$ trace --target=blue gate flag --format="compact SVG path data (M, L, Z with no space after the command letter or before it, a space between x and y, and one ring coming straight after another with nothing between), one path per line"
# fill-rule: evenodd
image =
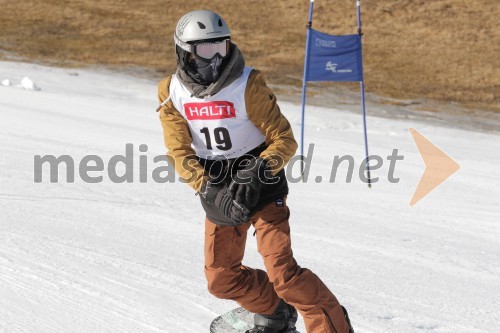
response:
M363 81L362 53L361 38L360 34L337 36L326 34L310 28L310 34L308 58L306 61L306 81L332 81L355 82Z

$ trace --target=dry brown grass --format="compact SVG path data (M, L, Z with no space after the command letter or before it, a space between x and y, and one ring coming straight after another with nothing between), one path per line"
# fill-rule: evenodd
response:
M300 85L303 61L307 15L309 0L274 0L238 1L234 0L198 1L67 0L23 1L0 0L0 49L26 59L68 66L87 64L99 64L115 66L136 66L154 69L158 76L174 71L172 36L177 19L185 12L196 9L212 9L223 15L232 29L233 39L244 52L248 63L265 71L272 83ZM498 0L388 0L384 1L363 1L363 18L365 34L365 77L368 91L395 98L430 98L445 101L456 101L472 107L500 111L500 30L498 23L500 4ZM325 32L339 34L355 32L355 0L335 1L317 0L313 26Z

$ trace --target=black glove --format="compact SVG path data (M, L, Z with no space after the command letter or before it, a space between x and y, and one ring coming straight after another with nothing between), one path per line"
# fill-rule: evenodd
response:
M229 191L232 197L238 204L242 204L251 209L256 206L260 197L261 186L265 176L264 173L266 169L266 161L262 158L251 158L248 164L243 167L243 169L237 171L229 187Z
M215 205L223 215L229 219L235 225L239 225L248 222L250 215L250 211L245 205L237 203L232 197L228 191L228 187L220 184L215 184L208 180L203 185L200 194L207 202L207 203Z

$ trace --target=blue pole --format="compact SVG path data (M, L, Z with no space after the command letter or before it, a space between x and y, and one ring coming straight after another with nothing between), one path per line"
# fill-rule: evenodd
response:
M301 147L300 151L301 155L301 175L303 178L304 168L304 144L305 114L306 92L306 87L307 81L306 79L308 71L309 50L310 38L310 30L312 26L312 18L314 6L314 0L310 0L310 4L308 22L307 27L306 48L305 52L304 69L303 75L302 96L302 104L301 127Z
M366 118L365 96L364 77L364 72L362 67L363 74L362 81L360 81L361 102L362 104L363 127L364 131L364 139L366 162L366 166L368 182L368 187L371 188L371 179L369 162L368 141L367 131ZM357 0L357 16L358 32L361 37L362 35L361 12L361 7L360 0ZM361 48L361 59L362 57L362 46ZM360 62L363 64L363 61Z

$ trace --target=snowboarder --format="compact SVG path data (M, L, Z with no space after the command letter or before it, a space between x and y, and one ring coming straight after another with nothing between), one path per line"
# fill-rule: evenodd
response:
M280 111L275 95L266 85L262 73L245 65L242 53L231 41L229 29L222 17L210 10L192 11L181 17L177 24L174 35L177 63L176 73L159 82L160 116L170 163L175 164L176 171L198 194L206 214L205 227L205 270L209 292L218 298L234 300L247 310L255 314L255 327L247 332L277 333L293 331L297 317L297 309L303 317L308 333L345 333L352 332L346 312L326 285L311 271L298 265L292 254L289 221L290 212L285 200L289 190L283 168L295 152L297 147L290 124ZM247 234L250 225L254 227L259 251L263 258L267 272L242 265Z

